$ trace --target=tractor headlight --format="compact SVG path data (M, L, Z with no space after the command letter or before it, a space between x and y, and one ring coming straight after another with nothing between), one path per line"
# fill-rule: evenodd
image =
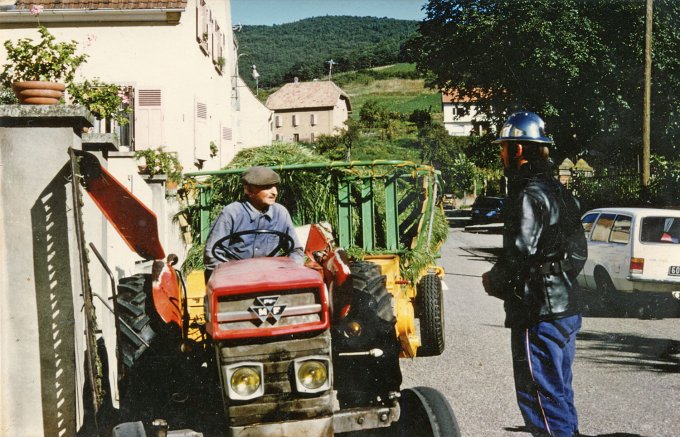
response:
M248 400L264 395L264 387L263 364L255 362L242 362L223 367L224 378L224 382L227 388L226 393L230 399L237 400Z
M297 391L303 393L314 393L324 391L330 389L330 360L325 357L307 357L303 359L294 360L294 367Z

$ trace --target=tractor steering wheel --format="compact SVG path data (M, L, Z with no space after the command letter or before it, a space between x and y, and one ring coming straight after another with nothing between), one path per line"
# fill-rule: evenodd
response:
M267 234L274 235L279 237L279 241L275 248L270 253L265 256L270 257L275 257L280 250L286 255L291 253L295 244L292 238L286 233L278 231L262 229L256 229L254 230L248 230L232 233L218 240L212 247L212 256L216 259L222 262L226 262L230 260L238 260L242 259L240 256L230 249L226 243L230 243L232 239L238 238L244 235L254 235Z

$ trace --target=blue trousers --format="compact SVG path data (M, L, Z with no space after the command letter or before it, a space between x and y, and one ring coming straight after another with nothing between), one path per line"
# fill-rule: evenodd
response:
M514 375L517 401L526 425L534 436L570 437L578 432L578 420L574 401L572 365L575 353L575 345L576 335L581 326L581 315L575 315L559 319L540 322L527 328L511 328L511 339Z

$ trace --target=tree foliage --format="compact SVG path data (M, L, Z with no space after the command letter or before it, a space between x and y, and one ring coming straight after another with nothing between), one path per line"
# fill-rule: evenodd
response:
M642 132L645 1L593 0L430 0L426 6L426 18L420 25L420 34L409 41L407 51L416 58L420 70L431 74L431 84L437 87L457 90L461 95L477 99L478 107L498 124L512 111L524 109L538 112L546 121L548 131L557 142L552 154L557 161L567 156L588 155L593 161L603 157L621 162L626 156L630 165L641 148ZM673 0L655 0L654 6L653 80L652 93L652 152L676 156L680 146L680 101L676 98L680 91L680 58L676 55L680 42L680 2Z
M402 60L401 47L417 30L417 21L370 17L327 16L310 18L287 24L268 26L243 26L242 31L236 34L239 41L239 51L242 55L239 67L240 75L248 82L252 82L250 74L252 64L256 65L260 74L259 81L260 86L267 88L278 86L297 77L301 80L310 80L327 76L329 71L328 61L334 60L333 72L352 71L396 63Z
M450 171L455 177L450 178L449 185L454 194L463 195L470 192L470 188L471 188L477 175L477 169L473 161L468 158L465 154L459 153L453 160L453 162Z

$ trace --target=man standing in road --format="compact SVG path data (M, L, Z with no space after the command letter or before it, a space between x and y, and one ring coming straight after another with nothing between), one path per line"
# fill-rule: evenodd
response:
M279 247L283 248L287 246L282 240L289 239L290 249L286 254L300 264L304 259L304 252L295 231L289 212L283 205L276 203L280 178L278 174L268 167L254 166L244 171L241 178L244 188L245 200L232 202L224 208L213 225L207 238L204 255L205 277L207 281L212 272L221 261L214 257L213 248L218 243L218 252L225 258L237 260L272 255ZM220 242L224 238L231 235L234 237ZM256 234L256 231L264 231L268 232Z
M527 427L534 436L570 437L578 434L578 421L572 385L572 363L574 358L576 335L581 326L581 317L577 303L576 278L587 257L587 245L580 222L579 204L554 177L548 158L548 146L554 142L545 136L543 120L533 112L518 112L511 115L503 126L496 142L502 145L501 157L508 180L508 198L505 204L504 215L503 251L493 268L482 276L483 286L488 294L503 300L506 313L505 326L511 328L511 344L517 401Z

